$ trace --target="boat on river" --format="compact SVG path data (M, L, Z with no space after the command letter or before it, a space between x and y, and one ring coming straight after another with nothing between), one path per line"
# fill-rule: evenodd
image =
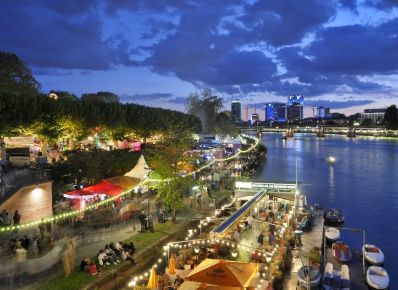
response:
M337 261L345 263L346 262L350 261L352 257L352 254L350 249L348 246L348 245L341 241L338 241L332 244L332 251L333 255Z
M325 160L328 164L329 162L329 165L334 165L337 160L336 157L332 156L327 156L329 157L325 158Z
M370 266L367 271L366 274L366 281L367 283L369 288L375 290L380 290L389 289L389 276L387 272L383 267L377 266Z
M384 254L381 249L371 244L364 244L362 248L362 254L363 254L366 261L367 262L372 265L383 265L384 261Z
M325 230L325 236L326 240L331 242L335 242L339 240L340 240L341 234L340 235L340 230L334 227L327 227Z
M286 140L287 139L292 138L294 137L294 133L292 129L287 129L282 138Z
M328 224L341 224L343 223L345 218L343 212L339 209L329 208L324 214L325 223Z
M298 270L297 274L298 284L303 287L307 289L308 280L308 276L310 280L310 288L314 288L319 286L321 281L321 276L320 269L315 267L303 266Z
M342 265L341 269L340 271L333 268L333 264L329 262L326 265L323 278L323 289L326 290L349 290L350 288L350 282L349 269L347 265Z

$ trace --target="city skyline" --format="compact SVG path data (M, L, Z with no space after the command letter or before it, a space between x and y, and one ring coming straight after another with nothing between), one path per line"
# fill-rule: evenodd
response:
M65 90L80 95L87 92L110 91L119 95L122 101L183 110L186 97L191 93L208 87L214 89L216 94L224 98L225 109L229 110L231 101L238 98L242 103L242 109L247 103L261 111L268 102L284 102L289 95L299 94L305 97L305 117L311 116L313 106L324 106L346 114L361 112L366 108L382 108L398 102L398 38L396 34L398 26L398 9L394 1L308 1L307 6L295 1L237 1L208 3L201 1L120 1L111 3L99 1L39 1L4 2L0 4L0 50L14 52L32 68L34 76L42 85L42 91Z

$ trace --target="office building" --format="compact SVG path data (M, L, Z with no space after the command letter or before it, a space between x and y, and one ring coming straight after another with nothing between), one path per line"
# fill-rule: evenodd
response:
M290 122L298 121L302 120L304 116L303 117L304 97L301 95L294 95L288 97L287 108L287 120Z
M252 113L251 116L251 125L255 126L256 125L257 125L259 121L259 117L258 113Z
M330 108L321 106L317 107L316 108L316 113L315 117L320 118L326 118L330 117Z
M286 122L286 104L278 102L273 102L275 103L270 103L265 105L264 110L265 108L265 120L268 121Z
M372 125L380 125L384 118L384 115L386 111L386 108L381 108L379 109L364 109L364 113L361 115L362 121L367 120L365 119L370 119L372 123Z
M241 123L241 102L237 100L235 100L231 102L231 116L234 122L237 123Z

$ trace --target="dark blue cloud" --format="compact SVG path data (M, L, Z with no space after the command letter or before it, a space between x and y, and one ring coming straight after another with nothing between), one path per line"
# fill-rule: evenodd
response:
M244 23L252 32L248 34L256 41L266 41L275 46L296 43L301 41L305 34L319 28L321 24L325 23L335 15L337 7L334 1L314 0L309 0L304 2L293 0L268 0L266 1L258 1L251 5L246 5L245 15L240 18Z
M339 101L319 100L306 100L305 103L306 106L312 106L316 107L319 106L328 107L332 109L344 109L359 106L368 105L374 103L374 100L357 100Z
M78 1L75 6L66 1L16 1L12 2L1 2L0 7L0 50L16 52L31 65L39 67L100 70L110 68L113 64L128 63L129 59L128 50L128 44L122 37L110 39L103 39L102 30L102 20L99 14L95 9L94 1Z
M3 1L0 5L0 50L13 51L20 55L36 72L60 74L84 70L88 73L94 70L112 70L120 66L144 66L159 74L174 76L191 83L199 88L209 86L228 94L272 93L282 96L301 94L312 97L327 93L344 92L362 94L372 92L388 92L389 88L383 84L364 80L375 75L396 75L398 70L398 18L378 25L350 25L331 27L325 25L336 16L337 10L346 9L359 13L364 6L388 11L397 4L397 0L368 0L364 1L348 0L327 1L323 0L308 0L304 3L296 0L239 1L205 0L116 0L112 1L96 0L75 1L27 0L23 1ZM143 101L155 99L179 103L183 99L169 94L149 94L145 95L125 96L125 100L136 99ZM313 40L307 35L315 36Z
M148 102L161 100L162 101L169 99L173 97L173 95L169 93L153 93L149 94L136 94L132 95L126 94L122 94L120 97L121 102L131 102L146 101Z

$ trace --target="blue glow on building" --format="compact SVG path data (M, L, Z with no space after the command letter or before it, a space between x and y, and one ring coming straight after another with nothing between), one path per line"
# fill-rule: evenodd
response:
M286 120L286 104L282 103L268 103L270 104L266 104L264 108L265 110L265 119L266 121L270 121L285 122Z

